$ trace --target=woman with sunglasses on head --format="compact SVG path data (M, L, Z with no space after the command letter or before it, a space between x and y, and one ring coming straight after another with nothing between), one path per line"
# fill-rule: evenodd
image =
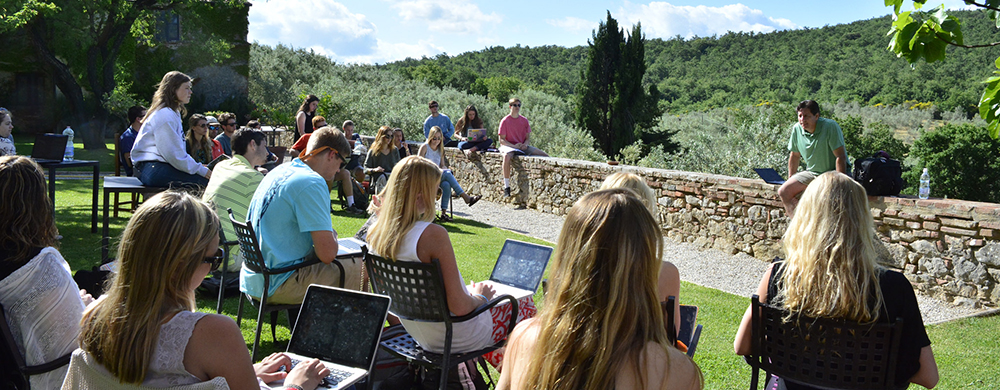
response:
M273 354L256 365L252 364L239 326L229 316L195 312L195 290L208 273L220 265L223 254L219 247L219 219L209 205L186 193L167 190L144 202L129 221L123 233L118 253L118 268L109 281L110 289L85 312L81 324L80 348L122 383L156 387L170 387L223 379L233 389L267 389L264 383L284 379L286 386L313 389L329 371L317 360L303 362L287 373L278 370L281 366L290 367L292 361L284 354ZM81 362L74 357L64 388L72 388L87 380L73 368Z
M28 365L37 365L52 361L76 349L79 323L85 304L90 302L90 296L79 289L70 272L70 267L56 248L58 231L54 222L52 208L46 189L46 181L40 166L29 158L21 156L2 156L0 160L0 227L0 299L8 326L14 337L14 343ZM65 365L47 373L29 376L30 388L45 389L58 388L67 372Z
M912 286L901 273L882 268L877 264L875 246L881 244L874 240L874 224L865 189L853 179L839 172L831 171L821 175L806 188L782 239L787 255L787 260L773 263L762 277L756 293L761 302L788 310L791 321L800 315L815 318L835 318L864 323L888 323L902 317L903 327L895 377L897 387L906 388L910 382L932 389L939 380L938 370ZM734 349L739 356L752 353L752 308L748 307L734 340ZM812 389L786 382L787 389ZM767 388L780 381L778 377L772 377Z
M669 344L657 290L657 275L663 245L659 227L644 205L631 190L618 188L589 193L576 202L566 217L552 261L545 303L536 317L522 321L510 336L497 389L588 389L699 389L703 386L700 370L687 356Z
M202 187L206 186L211 173L206 165L198 162L187 153L185 146L182 118L186 113L184 105L189 102L192 94L192 78L178 71L171 71L164 75L153 97L152 103L145 116L131 152L136 177L146 186L167 187L172 183L193 184Z
M456 258L447 230L433 223L435 212L435 197L439 190L441 171L433 162L419 156L410 156L400 162L381 195L380 206L372 208L379 216L370 229L367 238L373 253L397 261L430 263L432 258L439 261L448 307L453 315L462 316L484 304L495 295L493 289L484 283L476 283L468 290L458 268ZM487 311L473 319L454 324L451 350L453 354L481 349L493 343L493 323L491 314ZM445 324L401 320L403 326L423 348L440 354L444 350Z
M444 137L440 127L434 126L431 127L427 141L421 145L417 155L428 159L434 163L442 170L442 174L440 186L443 195L440 202L441 210L441 214L439 220L443 222L450 222L452 219L446 214L449 207L452 190L457 194L463 198L468 206L472 206L480 200L481 196L471 196L463 190L448 167L447 159L444 154Z
M189 129L185 137L186 152L198 162L202 164L208 164L223 154L223 150L219 141L210 138L208 134L208 120L203 114L194 114L189 119Z
M390 175L393 168L401 159L393 140L394 136L394 129L388 126L382 126L378 131L370 149L367 154L364 164L364 173L372 177L373 183L376 181L387 180L387 176Z

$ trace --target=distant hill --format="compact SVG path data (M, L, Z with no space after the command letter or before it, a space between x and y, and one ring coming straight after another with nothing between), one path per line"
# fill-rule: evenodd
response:
M950 111L957 107L971 114L982 90L980 82L990 74L1000 49L966 49L949 47L947 61L930 64L921 63L913 67L886 50L890 18L886 16L847 24L769 33L732 33L721 36L690 39L649 39L646 46L647 73L645 83L658 85L662 105L673 113L763 102L795 102L810 98L823 102L846 100L869 105L902 103L909 100L935 104L941 110ZM580 78L580 70L586 54L584 45L566 49L558 46L516 47L494 47L453 56L440 55L434 58L412 59L386 64L380 67L397 71L410 78L436 78L429 81L471 91L470 85L475 79L500 76L515 77L536 88L562 96L571 95ZM984 43L1000 40L995 24L982 11L953 12L962 20L966 43ZM434 72L415 71L421 68L433 68Z

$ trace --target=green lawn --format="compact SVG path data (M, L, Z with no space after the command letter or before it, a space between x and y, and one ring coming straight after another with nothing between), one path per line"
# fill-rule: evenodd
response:
M973 318L927 327L933 344L941 376L940 389L1000 389L1000 315L986 318ZM703 371L708 389L738 389L747 387L750 371L741 358L732 353L732 339L748 302L746 298L683 282L681 292L683 303L698 305L700 309L699 321L704 327L695 360ZM73 270L87 269L100 263L100 234L90 234L90 180L57 180L56 222L63 237L60 249ZM542 241L458 217L455 222L447 224L463 276L469 281L480 281L488 277L504 239L510 238L551 245ZM258 356L285 349L289 334L286 317L282 314L278 331L278 343L271 339L269 325L265 324L262 333L262 348ZM341 236L353 235L364 222L363 218L339 212L332 217L333 226ZM256 314L251 307L240 325L249 348L253 340ZM198 297L199 311L215 311L215 298ZM118 219L111 218L112 237L119 235L129 213ZM224 304L224 312L236 318L237 298L228 298ZM539 307L544 305L539 292L534 298ZM18 144L18 152L25 153L22 146Z

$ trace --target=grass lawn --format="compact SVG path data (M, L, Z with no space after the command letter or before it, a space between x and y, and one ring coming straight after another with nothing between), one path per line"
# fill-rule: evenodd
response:
M941 375L940 389L1000 389L1000 316L971 318L928 327ZM683 303L698 305L700 309L699 322L704 325L695 360L703 371L708 389L735 389L748 387L750 368L732 352L732 339L748 302L746 298L683 282L681 292ZM87 269L100 263L100 235L90 233L90 184L89 180L57 180L56 222L63 237L60 250L73 270ZM549 245L542 241L465 219L459 218L447 225L461 271L467 282L485 280L489 274L504 240L510 238ZM291 333L282 314L277 331L277 344L271 338L268 324L263 325L260 356L284 349ZM341 236L353 235L366 219L340 212L333 215L332 224ZM253 340L256 314L251 307L240 324L249 348ZM199 311L214 312L215 298L198 297ZM117 237L126 222L127 212L121 219L111 219L111 235ZM228 298L224 305L224 313L236 318L237 298ZM534 299L540 308L544 303L539 292ZM26 153L19 143L18 152Z

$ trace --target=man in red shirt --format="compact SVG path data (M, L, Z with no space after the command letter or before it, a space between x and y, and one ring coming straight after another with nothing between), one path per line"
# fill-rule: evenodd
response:
M531 130L529 122L525 117L519 115L521 104L521 100L512 97L509 101L510 113L501 120L498 133L500 142L499 152L504 155L502 166L503 174L504 197L510 197L510 180L511 162L514 156L519 155L528 155L548 157L545 152L529 144L529 138Z

